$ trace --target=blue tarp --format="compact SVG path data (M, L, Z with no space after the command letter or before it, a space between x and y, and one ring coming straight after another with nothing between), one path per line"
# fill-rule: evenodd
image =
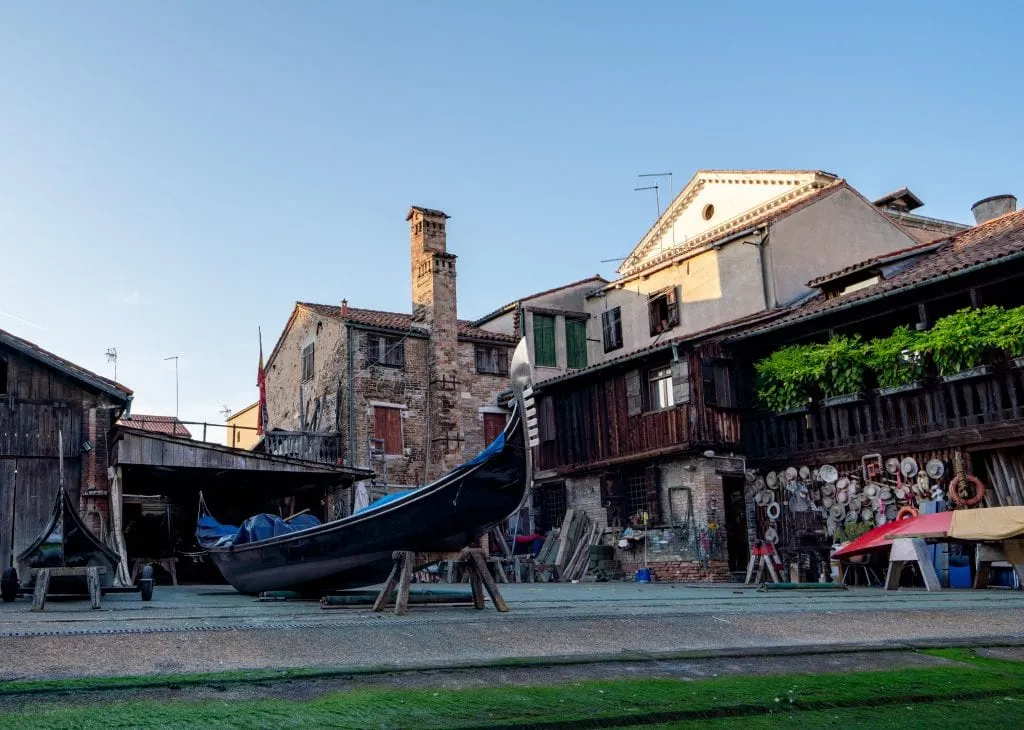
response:
M397 492L383 496L356 511L357 514L367 511L402 498L417 491L418 490L408 490Z
M203 547L226 547L264 540L281 535L288 534L320 525L320 521L314 516L306 514L295 517L288 522L276 515L265 513L248 518L240 527L220 524L212 516L206 515L201 516L197 525L197 538Z

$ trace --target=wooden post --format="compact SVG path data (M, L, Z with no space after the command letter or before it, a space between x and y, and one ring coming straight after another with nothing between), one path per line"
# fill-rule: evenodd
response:
M50 575L49 569L42 569L37 572L34 586L33 599L31 611L43 611L45 607L46 597L48 590Z
M86 578L92 609L99 609L101 606L101 592L99 575L99 571L97 567L86 567Z
M496 608L500 612L508 612L509 610L496 584L490 575L485 562L482 551L472 548L467 551L471 561L471 565L475 565L479 578L482 582Z
M398 552L394 554L396 556L396 567L400 567L399 580L394 612L397 615L403 615L408 613L409 592L412 578L414 555L412 552Z
M401 566L399 562L396 558L393 567L384 587L379 594L374 604L373 609L374 612L379 612L384 609L389 602L397 584L399 579ZM393 559L400 553L393 553Z

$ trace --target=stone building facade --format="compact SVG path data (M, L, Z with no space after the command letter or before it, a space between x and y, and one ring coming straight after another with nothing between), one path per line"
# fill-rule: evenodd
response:
M437 478L484 448L503 429L508 413L499 404L499 395L510 388L508 365L516 339L508 334L486 331L457 318L456 256L447 251L446 231L448 216L442 211L413 207L409 212L412 278L412 313L396 313L350 307L345 299L338 305L298 302L266 365L269 429L337 438L339 459L346 465L374 469L377 492L418 486Z

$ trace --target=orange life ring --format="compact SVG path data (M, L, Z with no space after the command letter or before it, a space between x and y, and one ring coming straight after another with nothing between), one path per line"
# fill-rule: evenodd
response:
M973 497L967 498L962 498L957 491L960 481L960 477L956 476L951 480L948 491L948 495L953 502L959 505L968 507L976 505L983 499L986 488L984 484L976 477L971 474L966 477L969 484L974 487L975 492Z
M895 519L897 521L905 519L917 517L920 514L916 508L909 506L903 506L897 513Z

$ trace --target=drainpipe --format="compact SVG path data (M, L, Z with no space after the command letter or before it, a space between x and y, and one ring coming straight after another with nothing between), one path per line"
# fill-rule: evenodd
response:
M764 306L765 312L773 308L772 298L769 285L769 273L763 248L767 245L768 239L767 227L761 233L756 241L744 241L749 245L753 245L757 249L759 269L762 285Z
M351 467L356 467L354 456L356 452L356 424L355 409L354 374L355 352L354 331L350 325L346 325L348 358L347 368L348 372L348 403L349 437L349 448L346 460Z

